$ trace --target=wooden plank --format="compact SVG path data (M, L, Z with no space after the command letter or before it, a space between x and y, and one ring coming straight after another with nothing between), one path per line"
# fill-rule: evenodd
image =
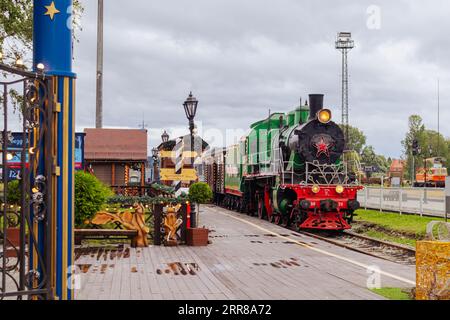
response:
M159 286L159 284L156 278L158 276L156 273L157 268L154 262L154 259L152 259L151 251L155 249L151 245L150 247L145 249L144 252L143 259L144 257L145 269L146 267L145 273L147 278L149 289L153 298L154 294L160 294L161 290Z
M110 264L114 265L113 270L113 275L111 279L111 282L110 299L115 300L120 298L121 279L122 275L122 269L120 265L121 263L117 256L111 261L110 259Z
M118 265L119 269L120 267L121 277L121 282L119 294L119 299L122 300L130 300L131 298L130 274L130 265L127 260L129 259L123 258L123 257Z

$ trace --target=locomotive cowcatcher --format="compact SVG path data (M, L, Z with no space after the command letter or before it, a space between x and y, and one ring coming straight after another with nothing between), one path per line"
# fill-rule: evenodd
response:
M267 118L251 125L249 133L242 138L239 143L224 149L213 149L204 155L203 160L204 176L213 191L216 204L251 215L257 215L274 223L285 226L293 225L298 229L311 229L340 230L349 229L355 211L360 205L357 199L357 193L361 188L356 177L357 161L349 159L343 130L332 120L331 110L323 108L323 94L311 94L305 104L288 113L273 113Z

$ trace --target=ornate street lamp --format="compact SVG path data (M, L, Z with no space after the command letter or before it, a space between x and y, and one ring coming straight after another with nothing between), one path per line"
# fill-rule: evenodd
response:
M153 166L153 181L156 181L157 176L157 172L158 156L158 150L155 146L152 150Z
M193 157L194 149L194 132L195 128L194 119L197 111L198 101L192 94L192 92L190 92L189 96L183 104L186 116L189 121L189 126L191 142L190 143L191 149L191 166L194 170L194 155ZM192 207L191 214L191 227L196 228L197 227L196 214L194 207Z
M194 164L194 159L193 155L194 149L194 133L195 127L194 120L196 113L198 104L198 100L192 95L191 91L189 95L184 104L183 104L186 116L189 121L189 127L191 139L191 158L192 168Z
M189 95L184 104L183 104L186 115L186 116L189 121L190 130L192 131L194 127L194 120L196 113L198 104L198 100L192 95L191 91Z
M164 132L161 136L161 138L164 143L167 142L168 142L169 138L169 136L167 132L166 131L165 129Z

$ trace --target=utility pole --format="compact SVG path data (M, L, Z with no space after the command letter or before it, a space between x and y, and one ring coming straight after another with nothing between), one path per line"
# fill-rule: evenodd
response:
M102 128L103 108L103 0L98 0L98 9L97 42L97 67L96 78L97 76L96 83L96 128Z
M440 155L440 81L438 77L437 84L437 109L438 107L437 114L437 130L438 134L437 141L437 155L435 156L439 157Z

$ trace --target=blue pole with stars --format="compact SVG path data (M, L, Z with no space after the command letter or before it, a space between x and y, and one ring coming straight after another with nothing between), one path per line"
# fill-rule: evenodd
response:
M34 68L39 63L43 63L47 74L73 77L72 66L72 40L73 36L72 23L72 10L73 12L72 0L34 0L34 35L33 39L34 47Z
M72 25L73 5L72 0L34 0L33 61L33 68L36 72L38 63L44 65L45 74L50 76L52 92L49 93L49 98L54 100L53 128L49 128L52 132L53 145L51 150L41 150L42 157L53 157L52 190L49 190L53 203L52 208L51 231L46 233L51 239L51 252L45 254L50 255L51 265L49 269L49 278L55 299L69 300L74 299L72 282L74 258L74 239L73 235L74 223L74 184L75 108L75 75L72 70L73 48L73 29ZM30 264L36 263L33 258L33 252L30 252ZM45 241L44 236L41 241Z

